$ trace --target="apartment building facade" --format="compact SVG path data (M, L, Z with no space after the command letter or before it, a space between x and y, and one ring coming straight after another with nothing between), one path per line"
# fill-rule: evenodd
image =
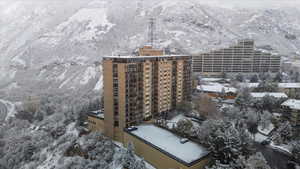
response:
M280 67L281 57L277 55L273 55L269 53L259 50L255 49L254 41L252 40L246 39L238 41L237 45L226 48L221 49L198 55L193 56L193 72L210 75L224 73L222 72L229 73L252 73L267 72L271 72L275 73L280 71Z
M159 117L164 113L175 109L178 104L191 99L191 56L117 56L115 57L104 57L103 62L104 88L104 119L105 134L110 137L119 140L122 138L123 129L140 124L145 120L149 120L154 117Z

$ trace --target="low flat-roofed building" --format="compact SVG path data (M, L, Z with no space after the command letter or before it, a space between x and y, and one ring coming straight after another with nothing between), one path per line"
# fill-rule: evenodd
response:
M252 97L256 99L260 99L268 95L271 96L275 97L276 98L288 98L288 97L285 93L279 92L253 92L251 93L250 93Z
M95 132L93 131L103 132L104 130L104 112L100 110L96 111L92 111L87 113L88 121L88 128L89 130Z
M300 89L300 83L278 83L278 88L283 90L286 89ZM257 88L259 85L259 83L239 83L239 86L242 87Z
M239 83L239 85L238 83L239 87L244 88L257 88L259 85L259 83Z
M292 99L290 99L281 104L281 105L286 111L288 119L289 118L293 125L299 126L300 124L300 100Z
M135 147L135 151L139 156L144 157L145 160L155 167L161 169L168 169L172 168L177 169L201 169L205 167L209 161L209 151L204 147L194 142L190 141L186 142L182 142L182 138L176 135L169 131L156 126L151 124L146 124L135 127L135 130L131 130L125 129L124 140L126 146L129 142L133 143Z
M212 83L205 83L207 84L199 85L197 86L197 90L200 92L207 93L209 96L214 97L220 97L220 96L225 94L225 98L228 99L234 99L236 97L237 93L237 89L233 87L228 84Z
M294 97L297 92L300 92L300 83L278 83L277 87L280 92L284 92L286 94L290 97ZM243 88L247 87L253 89L258 88L259 84L260 83L238 83L239 87Z
M295 92L299 92L300 90L300 83L278 83L278 87L280 91L284 92L290 96L294 97L293 96L297 93Z

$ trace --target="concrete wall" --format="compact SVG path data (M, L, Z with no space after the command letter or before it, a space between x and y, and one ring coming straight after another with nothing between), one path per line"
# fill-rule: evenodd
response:
M146 46L144 47L139 49L139 56L162 56L164 55L164 51L160 49L154 49L150 46Z
M96 131L103 133L104 131L104 120L102 119L96 118L98 117L88 116L88 129L93 132L97 132Z
M105 135L111 138L114 138L114 119L113 112L114 114L114 109L113 93L113 64L111 60L105 60L103 63L103 73L104 91L104 113L105 121L104 125L105 129Z
M128 145L131 141L134 145L135 149L135 153L139 156L143 157L145 160L158 169L204 169L206 165L207 165L209 161L208 157L203 158L203 160L199 161L195 164L189 167L168 156L160 151L147 144L141 140L131 135L126 132L124 132L124 145Z

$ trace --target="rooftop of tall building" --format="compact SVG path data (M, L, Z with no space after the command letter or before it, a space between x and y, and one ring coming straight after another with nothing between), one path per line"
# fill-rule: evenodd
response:
M109 58L107 59L111 58L115 58L126 59L141 58L162 58L166 57L164 58L180 57L188 57L191 55L169 55L153 56L139 56L130 55L126 56L105 56L102 58Z

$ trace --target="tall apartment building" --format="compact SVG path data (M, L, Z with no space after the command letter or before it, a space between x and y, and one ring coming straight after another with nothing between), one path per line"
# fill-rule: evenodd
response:
M153 117L159 116L163 113L174 109L178 104L191 99L191 56L115 56L113 57L103 57L103 64L104 86L104 118L105 134L108 136L117 140L122 138L123 129L139 124L145 120L149 120Z
M280 65L281 57L277 55L273 55L269 53L264 52L260 50L256 50L254 44L253 40L246 39L244 40L238 41L238 44L230 47L205 53L199 55L193 56L193 71L198 73L207 74L219 74L223 72L230 73L235 73L239 72L244 73L271 72L280 72Z

